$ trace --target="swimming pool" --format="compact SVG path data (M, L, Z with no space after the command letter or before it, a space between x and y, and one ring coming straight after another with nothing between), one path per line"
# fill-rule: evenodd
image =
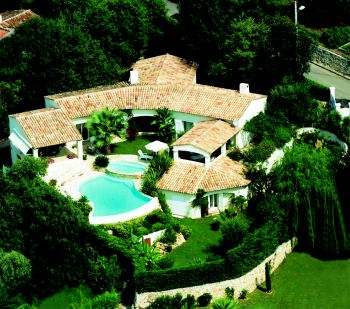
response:
M139 216L144 210L145 206L149 205L153 199L137 191L134 181L115 177L104 174L88 180L81 184L79 190L82 195L87 197L93 203L93 211L90 215L90 223L96 224L99 223L109 223L127 220Z
M143 173L145 171L146 167L144 164L136 162L118 161L114 162L112 162L107 166L107 170L112 173L116 174L125 175L139 175Z

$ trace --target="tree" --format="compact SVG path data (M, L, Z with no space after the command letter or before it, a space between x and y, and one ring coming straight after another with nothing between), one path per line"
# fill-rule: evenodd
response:
M128 127L128 122L127 115L123 112L113 109L104 108L103 110L93 113L90 118L86 124L86 126L89 130L90 134L95 138L95 142L97 147L104 150L107 154L111 153L110 145L112 141L115 136L125 137L125 132Z
M14 250L24 255L31 262L32 272L32 279L26 291L27 295L43 296L54 292L66 285L92 284L88 276L99 256L105 256L118 255L119 264L126 265L119 259L121 251L115 245L107 250L102 237L98 236L98 229L88 223L83 213L70 198L63 195L54 188L46 183L39 177L18 177L19 173L13 173L11 169L8 175L0 174L0 217L4 218L0 222L0 247L7 251ZM27 166L32 161L29 157L16 162L16 169L20 171L19 165L23 164ZM122 267L123 275L117 275L115 280L124 279L124 267ZM38 174L34 165L32 165L33 173Z
M7 253L0 257L0 271L1 269L0 278L0 289L6 290L8 294L13 295L19 294L31 278L31 265L30 260L20 253L15 251L12 251Z
M209 206L208 197L204 195L206 195L206 192L202 189L198 189L195 197L192 202L192 207L199 207L201 210L201 216L203 217L207 215L208 215L208 204Z
M160 140L164 142L169 143L174 139L175 135L174 120L172 117L171 112L166 108L162 108L164 109L157 109L156 111L156 115L154 116L154 120L150 123L154 126L157 136Z
M284 79L281 85L279 85L272 89L268 100L266 112L271 116L280 117L280 115L288 119L290 123L300 126L309 126L316 121L316 118L318 110L318 102L311 96L308 84L301 82L296 83L288 79Z
M266 287L266 291L267 293L271 293L272 289L271 276L271 267L270 263L265 263L265 277Z
M306 250L327 256L333 256L343 253L346 249L348 245L348 238L345 227L343 212L336 185L335 173L339 159L326 148L317 149L312 146L302 144L300 145L295 145L291 150L286 152L284 157L280 165L276 166L273 172L275 179L273 191L273 196L278 202L281 208L287 211L288 224L290 236L297 236L299 244Z

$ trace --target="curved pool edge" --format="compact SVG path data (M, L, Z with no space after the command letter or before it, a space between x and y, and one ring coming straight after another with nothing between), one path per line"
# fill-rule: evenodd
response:
M144 195L150 198L151 200L140 207L138 208L121 214L108 216L101 216L93 217L94 208L93 203L90 202L90 206L92 207L92 210L89 215L89 220L90 224L109 224L128 221L148 214L149 213L159 208L160 208L156 198L150 197L146 195Z
M116 160L118 161L111 161L108 166L107 165L106 170L109 174L121 177L132 178L140 178L144 173L147 168L147 164L146 164L142 162L126 161L120 161ZM136 164L140 166L142 166L143 170L141 171L131 173L119 171L116 171L110 168L109 169L109 165L118 164L118 163L121 164L132 164L130 165Z

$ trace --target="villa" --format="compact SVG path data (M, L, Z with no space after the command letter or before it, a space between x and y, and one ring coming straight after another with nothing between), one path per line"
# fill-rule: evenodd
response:
M230 159L226 156L227 147L234 145L242 149L249 141L249 135L241 129L247 121L265 109L267 96L250 93L248 84L241 83L239 91L197 84L196 79L197 64L169 54L137 61L131 70L129 82L78 91L45 96L45 108L9 116L11 151L12 162L26 155L38 157L42 148L60 144L76 145L77 157L83 159L83 141L90 137L85 125L92 113L105 107L131 111L132 117L141 122L151 122L158 108L166 108L170 110L174 119L176 133L182 136L173 143L174 164L158 183L158 188L164 192L174 215L196 217L200 217L200 210L190 207L198 188L207 191L210 209L223 209L227 203L229 195L233 193L247 196L249 181L244 177L244 165Z

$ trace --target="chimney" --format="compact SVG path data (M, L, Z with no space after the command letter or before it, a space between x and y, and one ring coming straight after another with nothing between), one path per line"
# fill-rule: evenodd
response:
M138 72L139 71L133 70L131 71L130 72L130 78L129 80L131 84L138 84L139 82Z
M242 94L248 94L250 93L249 88L249 84L245 83L240 83L239 88L239 92Z

